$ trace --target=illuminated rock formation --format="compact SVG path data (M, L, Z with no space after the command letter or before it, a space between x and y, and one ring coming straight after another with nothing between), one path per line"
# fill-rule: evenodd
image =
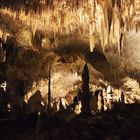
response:
M98 95L98 111L104 111L104 105L103 92L101 90Z
M83 35L88 37L91 51L93 51L98 39L97 36L101 37L100 38L101 44L104 50L109 46L116 46L120 55L121 51L121 43L123 47L123 39L120 39L122 34L126 33L126 31L130 30L135 28L137 32L140 27L140 23L139 19L140 13L140 4L139 0L132 0L134 1L126 0L91 0L83 1L85 0L80 0L76 2L72 0L71 1L61 0L46 1L44 0L36 0L32 1L26 0L24 2L19 0L15 2L13 6L13 1L9 0L2 0L0 3L1 8L1 12L3 12L9 15L14 18L18 17L18 19L22 21L27 25L32 27L33 36L37 29L44 29L55 37L58 35L68 35L76 33L75 40L77 35L79 39L84 39Z

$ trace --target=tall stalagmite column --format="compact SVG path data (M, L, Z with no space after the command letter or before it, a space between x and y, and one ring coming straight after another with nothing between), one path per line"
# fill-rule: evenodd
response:
M89 72L87 64L85 64L82 75L82 82L83 80L82 86L81 101L82 106L81 111L82 114L85 115L89 115L91 113L90 108L90 101L91 97L89 89Z

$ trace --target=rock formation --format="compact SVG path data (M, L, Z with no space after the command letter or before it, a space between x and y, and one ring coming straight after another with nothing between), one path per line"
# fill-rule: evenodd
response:
M101 111L99 112L104 111L104 105L103 92L101 90L98 95L98 111Z
M83 81L82 85L81 98L81 106L82 104L81 113L85 115L86 115L91 113L90 106L91 95L89 89L89 80L90 76L89 78L89 72L87 64L85 64L82 75L82 83Z
M29 113L34 113L43 112L44 110L44 108L41 103L42 99L42 97L40 91L38 91L32 96L31 96L28 102L28 107Z

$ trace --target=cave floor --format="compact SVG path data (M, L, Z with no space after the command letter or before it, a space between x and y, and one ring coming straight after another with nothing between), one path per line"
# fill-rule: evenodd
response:
M138 104L129 104L125 105L119 104L115 104L113 110L100 113L95 114L97 115L86 116L78 115L72 118L71 120L67 121L64 120L62 114L60 119L57 115L52 116L54 117L49 117L45 114L41 116L40 120L39 121L35 115L31 115L26 118L26 120L23 116L19 116L15 119L0 119L0 139L3 140L36 140L71 140L94 140L92 139L99 140L138 140L140 136L140 105Z

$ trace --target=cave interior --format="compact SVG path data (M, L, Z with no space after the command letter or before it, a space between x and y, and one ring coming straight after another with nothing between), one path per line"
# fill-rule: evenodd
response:
M70 140L90 140L94 139L109 140L138 140L140 136L140 109L140 54L140 0L0 0L0 139L5 140L20 140L24 139L43 140L47 139Z

